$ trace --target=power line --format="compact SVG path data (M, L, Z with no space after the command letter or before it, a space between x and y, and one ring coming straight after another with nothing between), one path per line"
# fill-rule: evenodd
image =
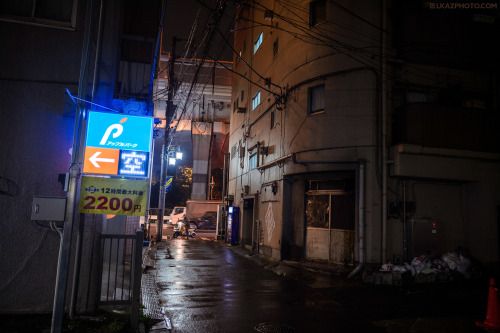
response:
M294 22L287 17L278 14L277 17L289 24L294 28L307 34L313 39L318 40L321 44L347 56L360 63L366 66L370 66L379 70L381 70L380 65L371 59L372 57L385 56L380 51L376 53L370 52L360 52L360 48L355 48L346 43L340 42L335 39L330 39L334 42L330 43L316 36L312 35L312 31L310 26L302 26L299 24ZM433 72L414 69L410 68L405 68L406 72L411 73L416 76L428 79L433 79L435 75ZM256 1L253 2L262 8L251 5L250 6L256 10L264 12L270 9ZM297 34L289 30L272 26L273 25L267 25L268 27L284 31L297 38ZM380 30L383 30L375 25L370 23L366 20L361 18L363 22L367 22L374 27ZM383 74L388 76L393 74L384 69ZM249 21L260 24L261 23L247 19ZM328 23L337 24L335 23L327 20ZM299 38L305 42L309 41ZM312 44L319 45L315 43L309 43ZM361 54L363 53L368 53L365 55ZM291 9L286 9L291 12ZM338 43L337 46L333 43ZM351 54L353 51L355 55ZM318 29L316 26L314 29ZM346 51L343 50L345 47Z
M221 17L224 12L225 8L227 4L227 0L218 0L217 3L216 8L209 17L211 17L210 24L206 26L210 27L206 30L204 41L205 39L205 43L202 56L193 76L190 86L189 91L186 97L183 109L181 113L177 124L172 134L171 139L169 136L169 145L170 145L175 135L176 129L180 121L183 117L186 111L186 105L188 102L193 91L193 89L198 80L198 76L205 60L208 56L209 51L211 43L214 37L215 33L220 23ZM170 126L170 124L167 125Z

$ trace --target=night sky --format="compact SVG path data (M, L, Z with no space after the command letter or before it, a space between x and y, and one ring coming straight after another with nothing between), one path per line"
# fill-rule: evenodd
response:
M184 1L167 1L167 10L165 15L163 41L163 51L171 51L173 37L181 39L188 39L191 30L194 30L193 45L199 46L202 42L204 32L205 32L210 19L208 6L213 6L215 1L182 0ZM223 17L220 23L219 27L231 44L233 41L233 32L230 30L233 29L235 17L235 9L234 4L231 0L225 9ZM219 60L225 60L232 61L232 51L223 41L217 33L214 40L210 47L210 51L209 55ZM176 53L178 57L184 56L186 42L177 43L176 49ZM188 54L188 57L200 58L201 50L198 50L197 54ZM199 15L197 20L195 18Z

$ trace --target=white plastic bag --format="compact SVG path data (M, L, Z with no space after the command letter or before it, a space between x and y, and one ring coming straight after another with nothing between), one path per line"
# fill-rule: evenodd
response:
M442 259L448 266L451 270L456 270L459 265L460 261L460 260L457 254L453 252L451 252L442 255Z
M470 269L471 263L470 259L467 258L461 255L458 257L459 261L459 262L457 266L457 271L463 275L466 279L470 279L471 278L471 274Z

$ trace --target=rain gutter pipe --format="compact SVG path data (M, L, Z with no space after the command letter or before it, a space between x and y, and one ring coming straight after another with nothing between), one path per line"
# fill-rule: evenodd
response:
M386 114L387 98L385 93L387 84L385 72L386 68L385 63L385 58L384 54L386 46L386 0L381 0L381 10L380 17L381 21L380 26L380 38L381 42L380 55L380 112L381 123L380 125L381 137L381 153L382 157L381 174L382 181L381 196L382 196L381 201L382 236L381 243L381 262L384 263L387 259L387 170L388 158L386 142L387 142L387 121Z
M352 278L356 275L363 270L365 264L364 247L364 214L365 210L364 203L364 179L365 167L366 161L361 159L357 160L297 160L295 153L292 153L291 159L294 164L299 164L303 165L312 164L356 164L358 167L358 225L359 251L359 264L347 277Z
M268 168L276 164L278 164L291 157L295 155L293 154L290 154L283 156L267 163L260 166L255 169L258 169L260 171L264 169ZM300 164L299 162L298 164Z
M364 204L364 173L365 163L364 161L358 164L359 170L359 182L358 184L359 188L358 211L358 221L359 225L358 229L359 245L359 263L357 267L348 275L348 278L352 278L364 269L365 262L364 251L364 213L365 209Z
M226 175L227 171L226 166L226 160L229 160L228 155L230 156L230 154L224 153L223 154L223 172L222 193L222 205L223 207L222 216L217 223L217 230L216 239L218 240L223 238L218 236L223 234L221 234L223 228L225 229L225 224L227 212L226 203L227 203L226 192L226 181L227 183ZM223 225L224 227L222 228Z

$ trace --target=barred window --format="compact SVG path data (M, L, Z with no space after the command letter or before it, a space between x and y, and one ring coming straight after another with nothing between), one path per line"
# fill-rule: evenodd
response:
M15 21L21 23L63 27L68 28L74 28L76 25L76 20L77 0L18 0L14 1L0 1L0 20L7 21Z

